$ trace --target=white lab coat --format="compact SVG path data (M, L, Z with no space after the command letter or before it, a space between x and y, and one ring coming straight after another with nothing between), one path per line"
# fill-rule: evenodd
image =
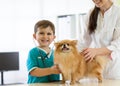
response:
M104 17L99 12L97 23L97 27L95 31L96 32L90 35L88 33L87 29L89 17L90 12L88 15L85 22L85 27L83 33L84 31L83 39L81 36L78 43L78 49L81 50L84 48L88 47L91 48L95 48L106 47L110 50L112 50L112 51L111 55L112 59L108 64L103 74L104 78L111 79L120 79L120 8L116 6L113 4L110 9L105 12Z

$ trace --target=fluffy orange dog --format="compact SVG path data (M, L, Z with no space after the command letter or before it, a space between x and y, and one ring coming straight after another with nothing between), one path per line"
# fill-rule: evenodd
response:
M62 79L64 83L67 81L71 82L69 83L72 84L77 83L75 82L86 76L90 76L94 77L93 76L98 78L99 82L102 82L102 73L105 66L105 62L106 63L104 58L100 57L95 57L95 59L91 62L87 63L84 59L83 55L79 53L76 47L77 43L77 40L61 40L63 41L56 42L55 45L55 49L54 56L55 56L54 60L55 64L58 64L60 69L62 73L62 78L64 79Z

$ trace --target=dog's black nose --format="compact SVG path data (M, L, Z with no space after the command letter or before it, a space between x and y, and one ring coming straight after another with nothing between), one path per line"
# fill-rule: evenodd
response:
M63 45L64 49L66 46L64 43Z

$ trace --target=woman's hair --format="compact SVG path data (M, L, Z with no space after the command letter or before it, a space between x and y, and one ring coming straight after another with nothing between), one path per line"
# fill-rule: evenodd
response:
M38 28L46 28L50 26L52 31L53 31L53 34L55 34L55 27L53 23L51 21L47 20L41 20L37 22L34 27L34 33L36 33Z
M89 32L89 34L93 33L93 31L94 33L97 26L97 22L98 14L100 10L101 9L95 6L92 12L91 13L89 20L88 28Z

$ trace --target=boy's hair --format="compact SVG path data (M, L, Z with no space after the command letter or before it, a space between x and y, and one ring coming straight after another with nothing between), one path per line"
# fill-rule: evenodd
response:
M55 34L55 27L53 23L51 21L47 20L41 20L37 22L34 27L34 33L36 33L38 28L48 28L46 27L50 26L52 31L53 31L53 34Z

